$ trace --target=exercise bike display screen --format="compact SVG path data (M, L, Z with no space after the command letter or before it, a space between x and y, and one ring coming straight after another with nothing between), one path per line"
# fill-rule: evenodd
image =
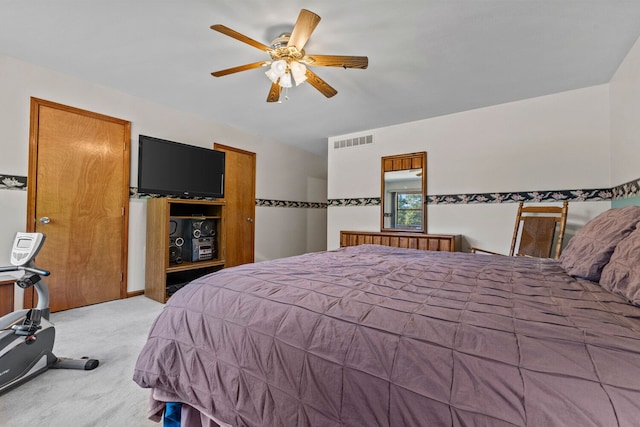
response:
M44 240L44 235L41 233L28 233L18 232L15 237L13 246L11 252L11 257L10 261L13 266L22 266L28 264L36 255L40 249Z
M16 248L21 249L30 248L33 242L33 240L32 239L28 239L20 238L16 244Z

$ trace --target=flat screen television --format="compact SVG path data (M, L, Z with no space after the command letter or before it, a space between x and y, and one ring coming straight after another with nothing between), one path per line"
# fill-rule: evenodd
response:
M224 198L225 152L214 150L161 139L143 135L139 135L138 174L138 193L147 193L189 198L193 197Z

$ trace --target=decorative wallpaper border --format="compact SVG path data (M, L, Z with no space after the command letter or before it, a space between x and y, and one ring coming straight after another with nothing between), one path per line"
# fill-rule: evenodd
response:
M604 201L611 200L613 192L609 189L594 189L584 190L580 190L568 190L546 191L493 193L460 194L458 195L437 195L427 196L427 203L432 205L443 204L466 204L489 203L515 203L519 202L532 203L565 201L564 200L577 202L588 201Z
M640 196L640 179L634 180L629 182L612 188L611 190L613 194L612 199L620 199L633 197Z
M266 207L276 207L299 208L327 209L327 203L321 202L313 202L291 201L268 199L256 199L255 206ZM130 187L130 198L147 198L168 197L164 195L145 193L138 193L137 188L133 187ZM212 200L208 198L193 197L194 200ZM175 197L180 197L179 195Z
M380 206L381 202L381 197L369 197L367 198L352 198L330 199L328 201L328 207L336 207L359 206Z
M130 199L138 199L159 198L170 197L181 198L184 196L180 195L165 195L150 193L139 193L136 187L130 187L129 189ZM189 199L196 200L215 200L214 198L202 197L192 197Z
M527 203L555 202L567 200L572 202L593 201L608 201L640 196L640 178L612 188L543 191L480 193L437 195L427 195L426 203L430 205L455 204L505 203L516 203L521 201ZM328 199L328 207L369 206L379 206L381 202L380 197L365 197L363 198L350 198Z
M27 178L28 177L22 176L8 175L4 175L0 174L0 189L9 190L26 190Z
M438 195L428 195L426 203L431 205L446 204L512 203L523 201L527 203L550 202L562 201L566 200L575 202L586 201L610 201L640 196L640 179L637 179L611 188L544 191L520 192L479 193ZM378 206L382 203L380 197L365 197L361 198L348 198L330 199L326 202L308 202L267 199L256 199L256 206L265 207L278 207L324 209L329 207L370 206ZM0 174L0 190L11 190L26 191L27 185L27 176L6 175ZM130 198L162 197L157 195L138 193L136 187L130 187Z
M289 201L278 200L262 199L256 199L255 205L261 207L277 207L298 208L327 209L327 203L319 202L311 202Z

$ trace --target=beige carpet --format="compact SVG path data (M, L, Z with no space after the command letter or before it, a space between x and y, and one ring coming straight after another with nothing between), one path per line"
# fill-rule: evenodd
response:
M161 426L161 424L149 421L146 416L149 391L138 387L132 380L134 364L153 321L164 306L144 296L140 296L51 314L51 319L56 327L56 340L53 353L60 357L79 357L86 356L100 360L99 367L91 371L69 370L49 370L20 386L0 396L0 425L5 427L42 426L56 427L135 426Z

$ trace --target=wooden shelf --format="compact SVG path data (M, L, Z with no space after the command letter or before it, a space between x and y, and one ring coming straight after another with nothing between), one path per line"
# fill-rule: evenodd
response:
M189 262L183 262L180 264L174 264L167 268L165 272L169 273L190 270L197 269L201 269L211 267L220 266L224 267L225 263L225 259L217 259L209 261Z
M223 217L219 216L196 216L176 215L171 215L171 218L186 219L197 220L216 219L220 219Z

